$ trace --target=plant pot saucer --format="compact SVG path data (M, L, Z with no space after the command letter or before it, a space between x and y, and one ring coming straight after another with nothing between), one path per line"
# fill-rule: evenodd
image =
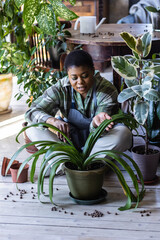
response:
M158 178L157 174L153 180L145 181L144 180L144 185L151 185L157 183L159 180L159 176ZM140 183L142 182L138 179L137 178L138 183Z
M103 189L101 189L101 193L100 194L96 199L86 200L81 200L73 197L70 191L69 195L74 202L80 205L91 205L99 203L105 200L105 199L107 195L107 191Z

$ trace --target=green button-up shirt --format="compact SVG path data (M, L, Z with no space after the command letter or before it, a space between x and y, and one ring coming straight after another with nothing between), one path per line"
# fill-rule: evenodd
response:
M40 96L37 100L33 102L31 108L26 112L25 116L27 121L35 123L44 122L49 118L55 116L58 110L62 113L65 118L67 118L70 109L71 103L71 85L67 76L60 80L54 85L47 89L42 96ZM101 112L107 112L110 116L116 113L118 108L117 97L118 94L116 89L111 82L100 76L99 72L94 75L94 79L96 86L96 91L97 107L95 115L99 114ZM86 98L83 100L79 92L74 91L74 96L76 107L76 109L88 118L93 117L94 111L93 90L93 85L88 92ZM92 123L91 121L90 128L90 132L93 128Z

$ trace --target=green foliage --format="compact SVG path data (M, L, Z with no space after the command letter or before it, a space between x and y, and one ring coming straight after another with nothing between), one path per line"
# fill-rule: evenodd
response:
M45 174L51 166L51 171L49 181L49 194L50 200L53 204L53 181L55 176L56 170L61 163L69 162L73 164L80 171L86 170L89 165L95 162L105 162L116 174L122 187L124 192L127 197L127 202L125 206L119 208L119 210L126 210L131 208L133 203L136 202L135 207L137 207L139 202L143 199L144 193L144 184L142 175L138 167L135 163L130 157L123 153L112 150L108 150L100 151L91 155L90 154L94 145L105 129L112 121L117 122L124 122L129 128L136 129L137 123L133 117L129 114L125 114L121 112L113 116L111 120L107 120L103 121L99 127L93 132L89 135L82 152L78 151L70 140L65 134L58 129L52 125L45 123L34 124L26 127L21 130L17 136L16 140L18 141L18 136L24 131L28 128L33 127L46 127L50 128L59 132L64 136L68 143L61 142L47 141L38 141L26 144L21 146L19 150L15 152L6 170L6 173L10 166L20 153L22 151L29 146L36 145L39 150L33 154L28 157L22 164L18 172L17 179L25 165L30 161L33 160L31 165L30 178L31 182L35 181L34 180L34 175L38 158L42 155L43 156L38 177L38 194L39 200L42 193L44 195L43 187ZM119 168L111 159L112 158L116 160L128 173L133 183L134 188L136 192L136 195L132 192L125 179L123 176L123 174ZM134 171L131 169L133 168L141 181L142 185L141 191L138 184ZM127 164L123 157L127 158L132 164L132 168ZM106 155L106 158L101 158L102 154ZM119 156L122 155L122 157Z
M27 34L32 33L33 25L33 23L37 20L39 27L44 34L55 35L56 27L56 22L57 22L59 18L64 19L68 21L75 19L78 17L74 12L67 8L61 0L51 0L47 1L43 0L42 1L38 0L24 0L26 1L20 0L16 0L16 4L18 8L22 6L24 10L23 12L23 16L24 26L27 33ZM74 5L76 1L74 0L70 0L69 2L73 5Z
M23 62L27 60L27 56L26 53L19 49L16 44L8 42L3 41L5 42L0 41L0 73L11 73L15 74L17 70L17 68L19 68L21 67Z
M133 111L134 116L138 123L144 127L146 131L146 135L144 136L146 139L146 150L148 145L148 133L150 138L153 134L150 132L152 131L151 126L153 127L153 119L158 117L159 120L159 115L157 116L158 111L156 111L155 106L159 106L160 98L160 93L159 89L160 83L160 59L154 55L153 59L144 59L149 55L151 48L152 40L151 35L152 34L148 32L143 35L137 39L130 34L126 32L120 34L128 46L129 46L133 53L133 55L125 56L114 56L111 61L113 69L123 78L126 86L120 93L117 100L121 103L127 100L130 105L131 111ZM160 124L157 130L158 134L160 130ZM151 105L155 107L150 108Z
M146 9L150 12L160 12L160 7L156 8L151 6L148 6L144 8Z
M64 5L61 0L52 1L40 0L7 0L5 1L0 1L0 73L7 73L11 72L18 77L19 91L16 95L18 101L26 93L28 96L27 102L30 107L31 102L43 93L45 89L46 89L56 82L57 80L65 75L64 71L59 72L57 71L53 73L53 68L47 74L41 69L35 69L35 64L34 53L45 45L46 49L52 46L55 47L58 45L58 55L66 51L65 35L70 34L67 30L64 29L65 25L62 25L59 20L59 17L67 20L71 20L78 17ZM31 35L36 32L39 36L37 47L31 48L29 41L29 35ZM76 1L74 0L69 0L70 4L74 5ZM11 34L12 40L12 44L8 38ZM34 25L37 20L38 26Z

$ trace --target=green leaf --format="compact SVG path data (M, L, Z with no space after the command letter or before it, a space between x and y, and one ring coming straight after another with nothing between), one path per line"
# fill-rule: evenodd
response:
M154 89L150 89L144 93L144 98L149 101L160 101L160 93L158 92L156 92L158 91Z
M69 2L72 6L73 5L76 3L76 0L69 0Z
M58 167L61 163L64 163L64 160L60 160L52 166L49 179L49 194L50 200L53 204L53 199L52 201L53 195L53 182L55 175L56 171Z
M150 12L156 12L160 11L160 10L159 10L156 8L152 6L146 6L145 9L146 9Z
M24 4L25 0L15 0L15 3L18 8L22 6Z
M78 18L78 16L72 11L65 6L62 2L58 0L56 0L52 1L53 4L52 5L55 12L60 18L70 21L71 20Z
M136 102L134 106L134 116L138 123L142 125L144 125L144 123L145 123L148 116L149 108L149 106L147 102Z
M123 78L127 79L132 80L136 78L137 78L138 75L136 67L132 64L129 63L124 57L120 56L114 56L116 57L112 57L111 60L112 66L115 71Z
M160 100L157 104L156 113L160 121Z
M136 38L134 36L127 32L124 32L120 33L120 35L126 43L131 50L135 51L136 43Z
M130 88L141 98L143 97L143 94L142 85L137 85Z
M143 57L147 57L150 52L152 43L152 36L150 32L145 33L142 37L141 36L143 51Z
M149 110L147 120L147 124L150 130L151 127L152 129L154 118L154 111L155 103L152 101L150 101L149 104Z
M139 83L137 79L130 80L126 79L125 80L125 85L126 83L127 87L131 87L137 85L139 84L137 83Z
M142 45L142 41L139 37L136 42L136 47L135 48L137 53L141 55L142 55L143 48Z
M120 93L118 96L118 102L121 103L129 99L137 96L137 94L131 89L133 88L129 88L125 89L121 92Z
M23 15L24 24L25 24L27 28L31 28L31 27L35 20L35 17L38 13L40 9L40 0L26 0L24 4L24 8Z
M51 35L55 35L56 33L56 17L54 12L52 8L49 4L42 4L39 13L36 17L38 23L40 28L43 32L45 34Z
M160 74L160 66L159 65L157 66L151 67L151 71L152 69L154 72L154 74Z

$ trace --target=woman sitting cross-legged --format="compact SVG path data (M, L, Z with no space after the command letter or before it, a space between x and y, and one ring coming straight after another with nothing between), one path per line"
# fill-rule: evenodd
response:
M116 88L107 80L101 77L99 73L95 73L93 61L90 55L86 52L82 50L74 50L68 54L65 60L65 68L68 75L60 80L57 81L57 83L46 90L43 95L33 102L31 108L27 111L25 116L29 124L44 122L51 124L59 129L67 135L78 149L82 149L89 134L92 131L106 119L111 119L112 115L118 111L117 95L118 95ZM114 125L111 123L106 129L105 133L100 137L93 148L91 154L101 150L109 150L113 149L124 152L132 146L132 135L129 129L125 126L121 124ZM39 128L30 128L26 130L27 135L31 141L44 140L65 141L62 135L58 133L56 134L46 128L41 129ZM64 118L57 118L55 117L58 110L63 114Z

